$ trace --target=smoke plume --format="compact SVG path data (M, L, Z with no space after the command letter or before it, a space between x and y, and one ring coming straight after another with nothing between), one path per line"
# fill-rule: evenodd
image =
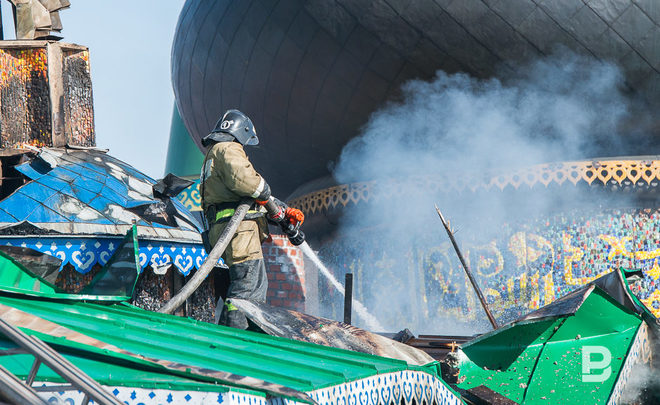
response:
M460 323L461 314L433 313L451 293L475 300L469 286L462 291L436 291L423 298L419 293L424 285L453 279L465 286L465 274L446 274L446 268L433 271L433 254L455 256L448 248L448 240L433 207L436 202L458 232L459 244L468 240L486 245L502 226L522 211L547 213L560 208L564 201L582 198L577 190L571 195L530 196L512 201L508 193L469 194L434 190L416 179L435 179L441 182L453 176L485 176L492 172L548 162L590 158L605 155L623 155L626 151L618 125L629 116L630 104L623 92L623 77L616 65L564 52L519 67L516 78L478 80L465 74L449 74L439 71L431 81L414 80L403 85L401 101L388 104L371 116L360 136L346 144L333 174L340 184L375 180L377 190L368 203L346 211L335 240L342 243L330 244L320 252L327 261L346 254L358 259L362 287L355 293L391 332L408 327L416 332L445 334L478 332L489 327L477 303L470 306L478 312L473 323ZM431 259L424 259L422 252L431 252Z
M334 174L339 182L349 182L391 177L403 177L424 174L441 174L449 170L468 168L479 170L595 156L603 152L618 150L619 135L617 126L627 114L627 102L621 91L623 81L620 70L614 65L571 54L564 54L537 61L519 69L520 76L503 82L498 79L478 80L464 74L448 75L440 70L431 82L415 80L403 85L403 102L391 104L374 113L361 134L345 146Z

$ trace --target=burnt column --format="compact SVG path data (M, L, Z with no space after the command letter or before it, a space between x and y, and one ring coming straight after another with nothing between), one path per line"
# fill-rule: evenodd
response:
M61 147L66 145L83 146L95 146L95 138L92 91L89 63L89 52L87 47L50 41L0 41L0 148L15 148L25 144L37 146L48 146Z

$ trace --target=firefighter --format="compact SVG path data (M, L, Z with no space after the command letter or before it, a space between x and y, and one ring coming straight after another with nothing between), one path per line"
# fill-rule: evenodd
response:
M255 200L222 256L229 269L229 286L219 320L220 324L246 330L248 326L247 319L231 302L231 298L239 298L261 303L265 302L268 283L261 244L269 236L266 217L276 223L287 223L297 221L300 225L304 219L303 213L296 209L290 208L272 197L270 187L249 161L243 147L247 145L257 145L259 141L253 124L247 116L238 110L228 110L218 122L209 135L202 139L202 144L207 150L200 177L200 187L203 211L208 225L208 240L210 246L214 246L241 200L249 197Z

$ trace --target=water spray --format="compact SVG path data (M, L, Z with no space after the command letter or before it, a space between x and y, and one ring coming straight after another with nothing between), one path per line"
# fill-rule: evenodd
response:
M317 267L323 275L333 286L338 291L344 296L345 294L345 289L337 280L321 261L320 259L306 242L301 243L299 246L303 252ZM366 328L372 331L384 331L385 329L375 317L371 315L363 304L354 298L353 302L357 315L366 323Z

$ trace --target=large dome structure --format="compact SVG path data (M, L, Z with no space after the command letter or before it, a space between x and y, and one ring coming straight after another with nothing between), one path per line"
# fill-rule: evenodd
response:
M558 47L565 47L577 53L617 63L623 70L628 88L647 103L656 103L660 80L660 6L654 2L625 0L614 2L603 0L532 1L438 0L411 1L395 0L366 2L357 0L241 1L187 0L180 15L172 52L172 78L179 111L192 138L198 145L225 109L238 108L249 114L260 133L262 147L251 154L256 166L265 173L279 195L286 196L300 185L328 174L345 143L356 135L371 113L388 100L396 99L401 83L414 78L430 79L438 69L449 73L464 72L476 77L506 76L514 73L518 63L552 53Z
M354 273L356 296L387 329L412 328L470 334L481 328L481 310L445 235L439 229L434 202L461 231L457 239L499 323L541 307L619 267L641 269L643 277L633 293L655 314L660 314L660 193L660 159L654 153L660 134L656 111L660 101L660 5L642 0L419 0L374 0L227 1L187 0L181 12L173 47L172 76L178 110L188 134L173 127L169 162L201 157L175 146L186 134L197 146L226 108L239 108L253 118L262 146L248 152L257 169L265 175L276 194L306 212L305 234L336 278ZM516 114L536 124L516 127L511 138L491 125L460 126L451 138L431 129L446 121L428 119L452 110L442 97L439 108L421 109L422 124L406 121L399 107L429 100L410 96L417 89L464 80L480 85L519 83L529 66L551 60L563 72L571 71L562 58L567 55L587 75L559 83L571 97L587 88L585 77L598 79L614 72L612 81L582 98L531 99L526 95L544 93L564 77L533 76L545 86L527 86L525 91L498 92L454 121L478 121L475 113L497 111L505 121ZM321 276L309 291L318 291L320 314L337 319L342 300ZM596 149L554 148L545 125L571 129L568 133L595 145ZM407 151L398 161L385 139L396 141L401 132L432 141ZM199 191L193 186L183 200L192 208L199 207ZM467 142L468 148L444 151L446 140ZM632 99L632 116L620 117L618 108ZM498 96L517 93L513 104ZM407 123L392 131L391 120ZM458 157L439 161L434 154ZM352 150L352 164L343 165ZM596 124L589 132L584 122ZM508 153L512 143L521 147Z

